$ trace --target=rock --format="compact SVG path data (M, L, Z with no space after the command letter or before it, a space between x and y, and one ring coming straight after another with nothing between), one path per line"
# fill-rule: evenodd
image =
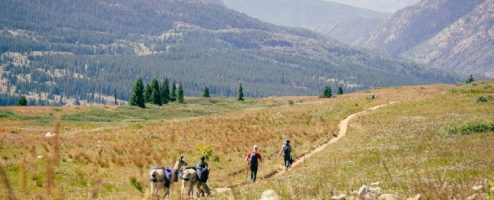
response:
M335 200L346 200L346 195L342 194L338 196L334 196L330 199Z
M45 156L42 155L38 155L37 158L39 159L41 159Z
M494 187L491 187L490 190L492 192L494 192Z
M358 197L363 198L369 193L369 189L368 186L364 185L362 186L361 186L357 193Z
M379 187L370 187L369 190L369 194L374 197L377 197L381 195L381 188Z
M274 190L269 189L265 191L264 191L261 196L261 200L278 200L280 199L279 196Z
M395 196L396 195L390 194L383 194L379 196L378 199L379 200L394 200L396 199Z
M478 186L474 186L471 188L475 191L479 191L484 189L484 186L482 185L476 185Z
M409 198L406 200L422 200L421 194L417 194L415 197Z
M50 138L55 136L56 134L49 132L48 132L44 134L45 139L46 138Z
M477 199L478 195L479 194L474 194L466 198L466 200L473 200Z
M375 183L371 183L370 186L379 186L380 184L380 182L373 182Z

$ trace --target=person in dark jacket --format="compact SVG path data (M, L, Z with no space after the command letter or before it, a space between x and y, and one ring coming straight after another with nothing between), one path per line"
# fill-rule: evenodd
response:
M259 149L257 145L254 145L253 150L248 153L247 155L247 159L249 166L251 175L250 178L253 182L255 182L257 177L257 174L260 163L262 160L261 154L259 153Z
M211 196L210 189L207 184L207 182L209 175L209 170L208 163L205 162L206 158L206 156L201 156L200 161L196 166L196 170L198 178L197 188L200 194L199 196Z
M290 142L290 140L286 139L285 142L282 147L279 153L279 156L283 155L284 160L284 164L285 170L289 170L288 169L291 165L293 160L291 155L292 149Z

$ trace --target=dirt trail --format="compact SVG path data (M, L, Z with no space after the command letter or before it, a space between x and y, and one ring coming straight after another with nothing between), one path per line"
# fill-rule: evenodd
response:
M356 116L364 113L369 111L373 111L392 104L398 103L397 101L393 101L386 104L378 105L356 113L352 114L348 116L340 122L338 126L339 130L337 137L331 139L317 148L310 152L299 158L292 164L292 168L302 164L305 162L305 159L309 158L327 148L328 146L337 142L343 137L345 136L348 130L348 125L350 121ZM286 171L280 168L269 175L268 177L264 178L264 180L271 177L275 177L282 176ZM233 194L230 188L215 188L215 192L219 193L230 192L229 199L233 199ZM249 183L245 183L234 186L236 187L247 184Z

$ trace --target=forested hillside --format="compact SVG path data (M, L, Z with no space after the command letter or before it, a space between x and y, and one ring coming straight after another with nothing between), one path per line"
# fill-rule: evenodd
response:
M280 27L265 23L226 8L218 1L182 0L104 0L49 0L45 1L27 0L6 0L1 2L0 11L0 94L25 95L30 99L39 99L62 103L69 103L75 101L105 103L115 90L118 99L127 100L134 80L139 75L147 81L154 77L161 79L167 78L183 85L186 95L200 95L204 86L209 86L212 95L234 95L238 83L244 83L246 96L291 95L317 95L325 85L342 86L347 91L370 87L455 81L454 77L426 69L412 62L397 60L387 56L349 47L306 30Z

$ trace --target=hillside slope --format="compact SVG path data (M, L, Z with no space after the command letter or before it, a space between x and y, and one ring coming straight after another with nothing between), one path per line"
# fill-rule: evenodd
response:
M350 47L306 30L281 27L262 22L227 8L217 1L179 0L152 0L143 2L136 0L113 1L91 0L61 1L10 0L2 2L0 9L0 53L1 93L24 94L30 98L47 99L53 102L59 102L61 98L66 103L78 99L85 101L103 103L115 90L120 99L127 100L136 75L142 75L146 81L155 76L159 79L170 78L183 85L187 95L200 95L203 88L210 85L212 95L234 96L239 82L243 82L247 96L288 95L317 95L324 85L342 86L348 91L367 87L454 81L454 77L426 69L412 62L395 59L384 55Z
M490 76L494 73L493 60L491 59L494 37L492 33L494 30L493 24L494 16L493 12L494 4L492 0L473 0L469 1L457 0L422 0L421 2L413 6L403 9L396 14L379 30L372 34L368 40L362 43L366 46L372 49L377 49L396 56L400 56L424 63L431 66L460 73L471 73Z
M342 4L320 0L310 0L306 1L300 0L273 0L269 1L261 0L223 0L226 6L267 22L285 26L300 27L316 31L350 44L356 43L356 39L375 30L386 21L389 16L388 14L354 7Z
M414 60L432 65L442 69L453 70L465 74L469 73L482 74L489 77L494 77L494 61L492 57L494 53L494 1L488 0L475 8L474 10L452 24L427 41L403 53L403 56Z

